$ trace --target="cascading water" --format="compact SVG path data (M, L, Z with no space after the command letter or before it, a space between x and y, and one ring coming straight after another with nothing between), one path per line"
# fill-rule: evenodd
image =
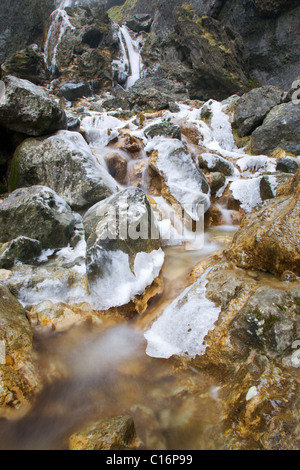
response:
M74 28L71 23L68 15L64 8L71 5L74 2L70 1L65 1L60 3L59 7L51 14L51 21L46 40L45 44L44 51L45 62L48 68L52 75L54 75L56 70L56 63L58 48L61 41L63 37L68 30L73 30Z
M119 84L125 85L126 89L132 87L141 76L142 66L142 60L141 55L139 49L139 42L140 38L133 39L132 34L126 26L122 26L118 28L118 33L117 31L120 47L120 55L119 59L115 60L112 65L115 75L117 75L117 80Z

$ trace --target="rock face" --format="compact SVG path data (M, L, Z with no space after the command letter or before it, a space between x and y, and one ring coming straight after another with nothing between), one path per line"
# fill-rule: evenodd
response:
M176 20L175 13L176 8L184 5L190 5L198 16L208 16L221 21L223 25L228 26L241 36L249 56L249 71L251 76L262 85L266 84L275 85L286 90L290 88L292 82L300 75L299 56L300 51L298 30L300 11L299 3L295 1L282 0L248 1L242 2L238 0L191 0L187 2L183 0L174 0L170 2L159 0L152 4L145 0L127 0L123 7L117 11L114 19L118 22L127 20L135 14L150 14L154 19L150 33L157 37L156 47L161 48L174 28Z
M126 26L131 30L138 33L143 32L150 32L151 27L153 20L150 15L146 14L147 15L134 15L133 17L126 21Z
M263 14L272 16L278 14L281 10L288 9L293 6L297 5L297 2L293 0L253 0L253 2L258 11Z
M221 312L213 330L206 337L207 348L206 355L195 359L191 365L205 368L214 365L229 381L221 393L225 400L225 423L230 422L227 445L232 449L250 448L255 449L295 449L299 448L298 430L299 414L297 405L299 398L299 379L291 367L300 367L299 334L299 282L284 283L273 278L270 285L270 278L253 272L251 276L246 270L238 269L222 260L209 271L206 292L207 297L221 307ZM273 409L273 401L275 396L279 406Z
M118 52L119 46L118 39L113 35L112 24L104 9L101 5L91 7L84 5L54 12L51 17L49 27L48 36L45 43L46 61L49 68L53 74L58 74L61 80L66 81L76 78L79 82L82 81L89 83L93 82L94 91L98 91L105 86L111 86L112 78L111 63L114 57Z
M50 98L49 94L42 88L28 81L11 76L4 77L6 89L5 95L6 97L6 102L0 105L0 125L10 130L33 136L38 136L51 133L57 130L65 128L66 124L66 116L62 108L57 102Z
M55 0L45 0L43 3L38 0L23 0L21 9L19 0L2 0L1 5L0 32L0 64L12 54L37 41L42 37L43 29L50 14L56 8Z
M298 171L290 184L289 188L284 195L279 196L270 202L266 203L259 209L255 210L246 216L243 220L240 228L234 238L233 244L228 253L228 258L241 267L246 268L258 269L270 272L277 275L281 275L286 271L290 271L299 276L300 272L299 230L300 180L300 172Z
M42 54L37 47L29 47L16 53L9 57L3 65L1 69L2 71L2 75L12 75L19 78L27 80L37 85L45 85L50 77L49 73L45 65L43 52Z
M269 154L278 148L281 148L296 155L300 155L300 109L299 105L289 102L274 107L267 116L262 125L255 130L252 134L251 140L252 142L252 151L258 154Z
M117 185L105 169L97 161L91 152L89 147L81 135L77 132L61 131L53 136L44 138L25 140L16 150L12 163L10 185L12 190L21 187L35 185L47 185L66 201L70 206L77 210L90 207L97 202L110 196L117 191Z
M245 136L250 134L258 127L262 124L265 118L272 108L281 103L283 96L283 92L279 88L270 86L266 86L249 91L249 93L243 95L236 103L236 107L234 115L233 127L237 128L240 136Z
M89 289L96 309L105 310L114 307L128 304L134 297L142 294L145 290L158 276L164 260L159 233L149 201L142 190L135 188L129 188L116 195L109 198L91 208L84 217L87 243L87 273Z
M300 13L300 6L295 2L287 2L275 1L269 2L265 1L247 2L241 2L238 0L227 0L224 4L218 16L221 21L230 26L242 36L246 48L249 53L249 66L251 75L262 84L276 85L283 89L288 90L293 82L300 73L299 49L299 35L295 33L299 25ZM260 10L275 9L280 14L274 15L263 15L257 9L259 4ZM283 7L279 12L275 5L281 3ZM285 31L293 31L289 36Z
M247 55L240 37L229 28L225 28L220 22L208 16L202 17L198 16L190 6L186 4L181 8L175 9L174 32L162 40L159 33L153 30L147 39L142 52L145 63L150 69L154 67L153 75L164 74L171 80L184 84L188 90L191 98L207 100L211 98L220 99L225 99L231 94L248 91L249 87L247 75Z
M123 450L134 447L137 442L134 423L130 416L122 416L95 423L85 430L72 435L69 440L70 450L83 450L87 451L96 450Z
M49 188L41 186L34 186L30 188L24 188L14 191L5 201L0 204L0 242L5 243L20 236L30 238L39 241L43 248L57 248L67 246L73 232L75 221L70 207Z
M32 397L40 388L40 380L38 372L33 360L33 338L31 329L21 304L15 299L7 288L0 284L0 341L1 345L0 378L0 416L8 416L13 409L17 409L29 402Z

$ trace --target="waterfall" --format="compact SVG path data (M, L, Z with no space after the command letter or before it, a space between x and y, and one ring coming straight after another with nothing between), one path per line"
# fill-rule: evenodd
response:
M51 21L46 40L45 44L44 51L45 62L48 68L52 75L54 75L56 68L56 62L58 47L61 41L67 30L73 30L74 28L71 23L68 15L64 8L71 5L73 3L72 0L65 0L60 2L59 6L51 15Z
M133 86L137 80L141 77L141 66L142 62L141 57L138 46L139 39L133 40L131 36L127 27L123 25L120 29L121 33L126 45L128 57L129 65L129 72L130 74L127 80L127 86L126 84L127 89ZM124 44L120 47L124 48ZM121 43L123 42L121 37Z

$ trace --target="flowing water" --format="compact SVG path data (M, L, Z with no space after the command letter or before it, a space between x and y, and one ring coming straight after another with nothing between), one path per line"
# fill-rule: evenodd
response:
M40 369L45 386L35 400L31 411L8 422L0 421L0 448L5 449L68 449L68 439L71 434L82 429L92 421L128 414L133 417L142 449L221 449L225 447L225 438L221 424L222 416L222 405L218 395L219 383L207 375L191 368L183 367L180 358L165 359L180 352L178 345L185 351L185 338L179 330L176 340L172 345L172 318L169 308L182 292L189 293L191 282L189 276L194 267L215 252L223 249L228 239L238 227L232 225L230 214L226 207L219 205L224 221L224 226L210 228L203 236L192 243L186 239L164 246L165 260L161 274L164 284L164 293L153 299L144 314L129 321L109 316L102 318L97 326L85 322L66 331L34 334ZM273 162L259 157L249 157L235 145L228 116L224 113L222 104L211 101L212 120L210 126L200 120L200 110L180 104L180 112L173 114L167 111L163 116L148 117L147 125L171 119L174 123L183 121L194 124L202 138L202 145L235 163L233 175L226 180L247 211L260 202L258 183L261 177L258 171ZM118 150L133 167L137 163L125 152L117 148L116 137L122 138L128 134L141 138L148 144L142 129L131 119L125 122L107 113L89 112L86 100L88 115L82 119L81 124L93 155L105 167L105 153ZM71 2L61 2L60 8L53 13L45 49L45 57L51 72L55 71L58 45L67 29L72 27L64 8ZM127 87L132 86L141 75L141 61L137 42L126 27L121 27L119 31L123 67L128 71ZM79 259L75 272L85 275L84 257L85 243L81 232L81 243L75 252L70 247L57 253L54 258ZM198 285L202 290L203 310L211 313L206 323L201 326L201 341L218 317L219 310L205 299L205 278ZM140 186L148 193L148 158L145 151L141 151L137 160L145 165ZM165 217L161 221L166 223L169 203L155 193L152 197ZM51 289L50 284L44 292L41 288L36 303L47 300ZM167 331L170 326L168 345L174 347L166 354L162 330ZM151 330L159 340L157 348L149 347L147 340L151 342ZM54 262L52 253L44 253L46 266ZM82 232L81 219L78 215L78 230ZM62 297L66 292L62 287ZM191 355L198 353L192 349ZM204 353L200 346L199 354ZM183 183L175 181L178 186Z

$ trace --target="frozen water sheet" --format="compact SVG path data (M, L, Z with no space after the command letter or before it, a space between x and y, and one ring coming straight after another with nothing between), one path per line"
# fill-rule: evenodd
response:
M175 355L194 357L205 353L206 347L204 340L208 332L213 329L215 323L219 316L221 309L206 298L206 275L203 275L196 283L186 289L164 312L152 326L144 335L148 343L146 352L150 357L164 358L168 358Z

